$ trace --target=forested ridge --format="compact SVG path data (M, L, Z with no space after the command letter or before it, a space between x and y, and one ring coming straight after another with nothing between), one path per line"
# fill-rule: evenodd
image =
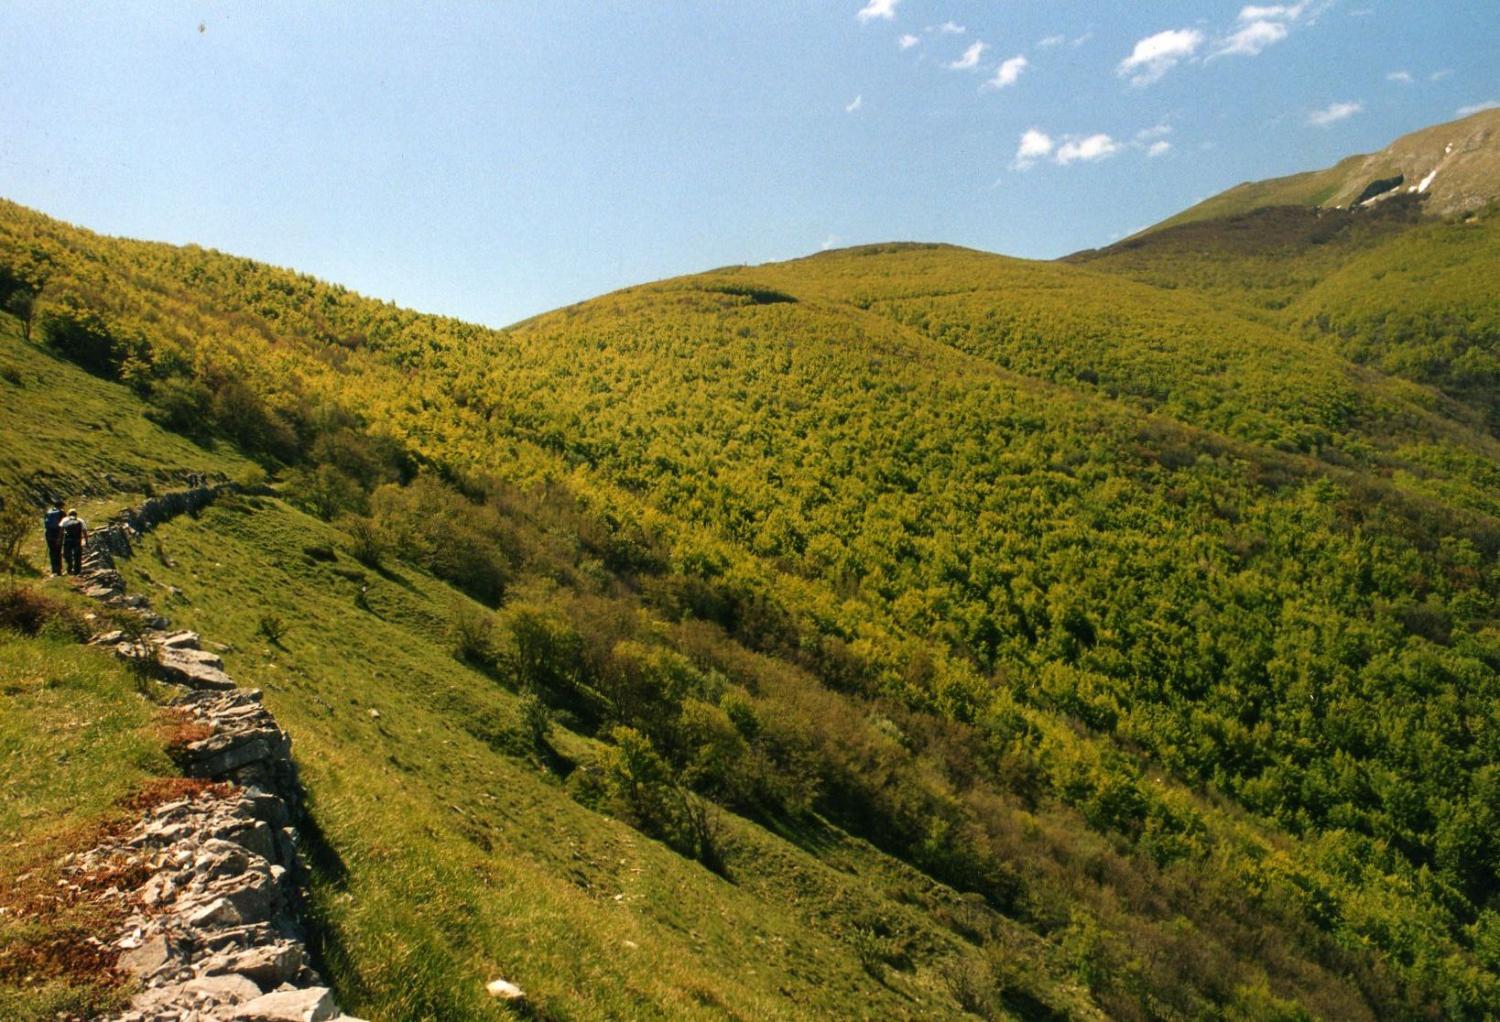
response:
M496 611L454 622L458 653L609 749L610 765L569 779L571 794L716 869L718 850L699 807L711 803L780 831L818 817L871 842L1042 941L1056 974L1012 985L1012 999L963 1005L980 1014L1035 1004L1066 1018L1068 988L1113 1018L1485 1018L1500 1010L1500 441L1496 441L1498 216L1431 219L1415 203L1341 215L1277 208L1181 226L1065 263L1034 263L944 246L878 245L646 284L497 330L400 309L306 276L216 252L100 237L7 203L0 206L0 298L27 339L139 394L154 421L199 443L248 452L302 508L334 524L363 562L418 564ZM1003 958L1001 931L971 926L963 937ZM902 954L876 926L870 955L896 969Z

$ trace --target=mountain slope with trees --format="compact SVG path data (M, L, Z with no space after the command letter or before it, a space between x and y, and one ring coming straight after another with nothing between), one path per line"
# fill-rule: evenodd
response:
M515 962L554 1018L601 1017L627 1009L598 991L569 992L564 951L525 955L504 920L468 918L493 865L528 840L501 797L472 804L421 763L460 749L470 795L495 771L532 801L524 827L651 840L648 873L694 890L672 914L654 897L628 912L694 938L692 964L644 984L627 961L613 962L642 1016L817 1015L853 1010L1001 1017L1479 1019L1500 1009L1500 449L1493 418L1495 216L1439 218L1415 196L1340 215L1274 207L1176 227L1061 263L1034 263L932 244L874 246L645 284L496 330L399 309L315 279L215 252L100 237L13 205L0 206L7 359L89 372L166 443L260 463L278 492L165 530L165 560L131 569L191 593L191 577L221 563L222 592L183 609L191 623L245 645L236 673L264 684L279 718L308 750L311 801L342 867L319 875L329 970L352 1009L374 1017L484 1016L475 996L484 963ZM705 929L728 904L786 926L774 940L832 941L821 964L778 992L737 966L762 954ZM442 926L400 908L428 839L449 866L414 881L453 914ZM12 440L0 474L13 490L36 485L46 445ZM571 901L524 915L551 942L591 925ZM252 607L288 620L305 637L261 654ZM352 792L389 774L426 794L365 800ZM359 711L383 699L402 707L374 740ZM529 869L551 886L575 867L528 851ZM584 947L627 938L603 922ZM0 382L20 408L39 390Z

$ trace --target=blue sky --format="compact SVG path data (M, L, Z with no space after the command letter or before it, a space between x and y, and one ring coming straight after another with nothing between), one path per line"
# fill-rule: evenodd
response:
M1315 0L1296 3L829 0L375 4L241 3L63 4L7 0L0 24L0 195L102 232L205 245L303 270L406 305L497 325L628 284L722 265L790 258L826 247L887 240L936 240L1040 259L1106 243L1237 182L1317 167L1500 97L1500 4L1493 0Z

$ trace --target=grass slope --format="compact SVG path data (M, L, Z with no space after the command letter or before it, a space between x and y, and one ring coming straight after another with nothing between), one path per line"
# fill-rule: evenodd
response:
M934 922L934 916L966 910L959 896L827 826L782 838L725 814L727 881L638 833L572 802L558 778L502 748L517 711L514 691L453 659L445 631L457 595L414 569L369 573L345 558L314 560L303 549L341 544L342 535L274 500L235 500L160 529L153 539L174 567L138 558L125 567L134 589L174 584L185 594L173 617L236 647L225 662L239 681L265 688L267 704L292 735L318 829L316 907L332 972L350 1009L379 1018L502 1018L481 987L494 974L521 983L544 1018L935 1018L960 1016L948 978L965 968L987 968L976 949ZM1086 998L1051 978L1046 946L1016 929L1011 937L1016 990L1089 1017ZM269 646L257 630L265 612L293 623L279 646ZM567 757L587 759L589 741L560 731L555 743ZM368 611L355 605L365 586Z
M191 472L239 474L252 464L232 448L206 449L178 435L161 429L143 417L147 406L132 393L86 373L49 351L21 340L19 322L13 317L0 314L0 488L39 497L52 493L65 496L138 494L145 486L169 484Z

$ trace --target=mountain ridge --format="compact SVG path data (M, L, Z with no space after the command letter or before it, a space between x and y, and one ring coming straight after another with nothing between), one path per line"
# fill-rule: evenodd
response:
M1384 201L1398 194L1423 194L1427 213L1445 217L1476 212L1500 197L1500 110L1483 110L1454 121L1426 127L1402 136L1377 153L1347 157L1331 167L1258 181L1243 182L1198 203L1132 236L1139 237L1178 225L1244 213L1267 206L1290 205L1342 209Z

